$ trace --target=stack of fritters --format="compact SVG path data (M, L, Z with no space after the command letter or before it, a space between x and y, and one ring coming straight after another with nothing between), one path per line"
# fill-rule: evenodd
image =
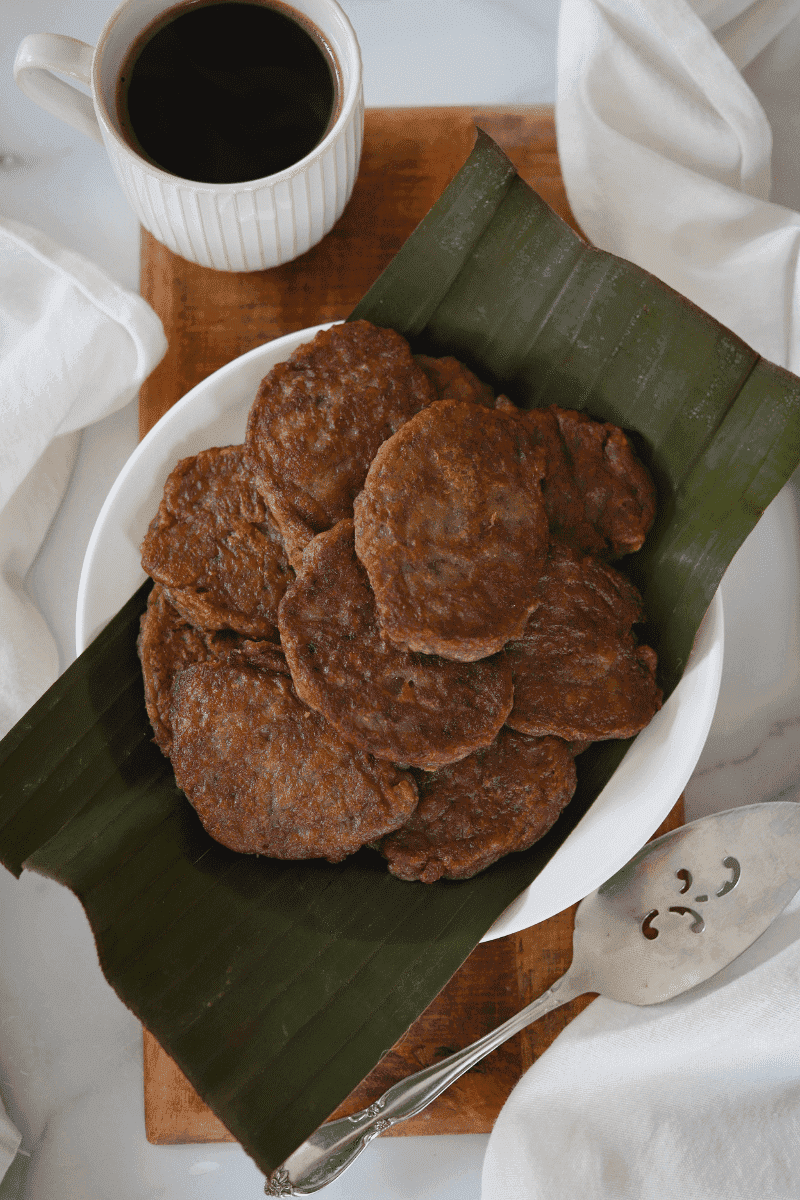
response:
M179 462L168 478L159 509L142 544L142 564L146 572L164 587L169 600L188 622L204 631L229 629L256 638L277 641L277 607L293 574L279 533L244 462L242 446L207 450Z
M158 745L172 760L177 779L211 835L234 850L286 858L342 858L367 844L382 850L392 872L403 879L467 878L508 852L527 848L549 829L575 790L575 754L596 739L631 736L645 726L661 704L654 651L637 643L632 627L643 618L637 590L608 561L640 547L655 515L654 485L621 430L567 409L520 411L454 359L414 355L400 335L357 320L322 333L265 376L250 412L245 445L208 450L176 465L142 548L144 567L156 581L139 634L146 702Z
M286 363L278 364L262 381L249 415L246 438L247 458L253 477L281 532L292 566L300 568L303 548L315 534L352 515L352 505L378 447L416 413L436 399L436 391L427 373L414 359L406 340L393 331L355 322L319 334L313 341L298 348Z
M471 664L406 650L389 640L381 630L367 574L354 552L353 520L342 520L331 530L316 536L307 546L297 579L280 606L279 623L282 643L298 695L353 744L384 759L430 770L456 761L493 741L511 710L513 699L511 667L503 655L495 655Z

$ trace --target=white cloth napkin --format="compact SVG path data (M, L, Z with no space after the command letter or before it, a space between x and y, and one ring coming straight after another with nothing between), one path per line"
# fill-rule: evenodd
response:
M167 347L160 319L142 298L123 289L92 263L61 247L40 232L16 222L0 219L0 736L6 732L57 677L59 666L57 648L44 620L25 592L24 580L69 482L82 428L130 402Z
M557 129L560 158L570 204L592 243L637 263L708 311L770 360L800 373L800 215L770 200L774 152L770 122L742 71L793 98L794 130L800 136L800 0L563 0L559 30ZM490 1137L482 1181L482 1200L798 1200L800 1185L800 896L765 936L721 975L682 997L645 1009L599 998L572 1022L511 1093ZM797 161L800 141L779 149Z
M503 1107L490 1138L483 1171L482 1200L757 1200L798 1200L800 1188L800 903L798 896L761 939L720 975L688 993L659 1005L639 1007L597 998L565 1030L520 1081Z
M8 1116L1 1101L0 1103L0 1181L3 1179L15 1158L21 1142L21 1135Z
M582 229L593 244L637 263L705 309L772 362L800 373L800 214L770 201L773 151L772 132L763 107L741 73L784 44L794 59L780 63L778 53L773 53L773 79L792 91L796 115L800 105L799 0L636 0L563 0L558 37L558 88L556 112L559 154L569 200ZM797 159L799 128L795 117L795 139L779 150Z

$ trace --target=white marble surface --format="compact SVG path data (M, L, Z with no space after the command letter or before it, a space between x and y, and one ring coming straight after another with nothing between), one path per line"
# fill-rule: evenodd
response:
M99 970L88 924L72 894L43 878L25 874L19 882L0 870L0 1093L23 1136L24 1153L0 1185L1 1200L107 1200L245 1200L262 1194L262 1178L242 1150L227 1145L152 1147L143 1132L140 1026L106 985ZM688 817L760 799L795 796L800 778L799 658L800 553L798 491L792 482L770 508L725 577L726 657L720 699L708 743L687 792ZM343 0L363 46L367 104L554 102L557 0ZM138 229L113 180L102 150L37 109L14 89L10 69L17 43L25 33L51 29L93 42L114 4L111 0L0 0L0 213L32 223L100 264L129 288L138 281ZM74 613L80 566L95 517L118 471L137 442L135 405L85 432L73 481L26 583L56 635L64 668L74 656ZM381 1139L325 1195L332 1200L478 1200L485 1137ZM786 146L797 133L798 114L788 110L774 78L775 59L756 66L750 83L761 84L769 114ZM781 201L800 208L797 177L787 153L776 179Z

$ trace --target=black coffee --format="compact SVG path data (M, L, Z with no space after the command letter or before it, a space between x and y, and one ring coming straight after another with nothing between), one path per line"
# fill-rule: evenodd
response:
M178 6L145 31L131 49L119 78L118 113L125 137L140 154L168 172L190 180L213 183L232 183L257 179L280 171L302 159L324 136L335 117L337 95L335 70L329 51L313 26L301 23L288 6L256 0L199 0Z

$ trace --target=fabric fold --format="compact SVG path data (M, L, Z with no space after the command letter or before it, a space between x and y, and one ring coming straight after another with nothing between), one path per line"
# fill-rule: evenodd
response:
M44 620L25 591L25 578L66 490L78 450L80 430L129 403L167 348L161 321L142 298L123 289L94 264L55 243L43 233L15 221L0 219L0 522L0 737L55 680L59 667L57 648Z
M559 79L556 115L560 159L569 201L585 234L595 245L636 262L720 320L769 360L796 372L800 363L798 339L800 218L796 212L770 202L771 133L763 108L723 48L686 0L643 0L635 5L619 0L563 0L559 38ZM758 5L780 30L797 14L794 0L777 17L774 5ZM750 28L750 49L761 44Z
M15 1158L21 1144L21 1135L8 1116L2 1103L0 1100L0 1182L4 1178Z

